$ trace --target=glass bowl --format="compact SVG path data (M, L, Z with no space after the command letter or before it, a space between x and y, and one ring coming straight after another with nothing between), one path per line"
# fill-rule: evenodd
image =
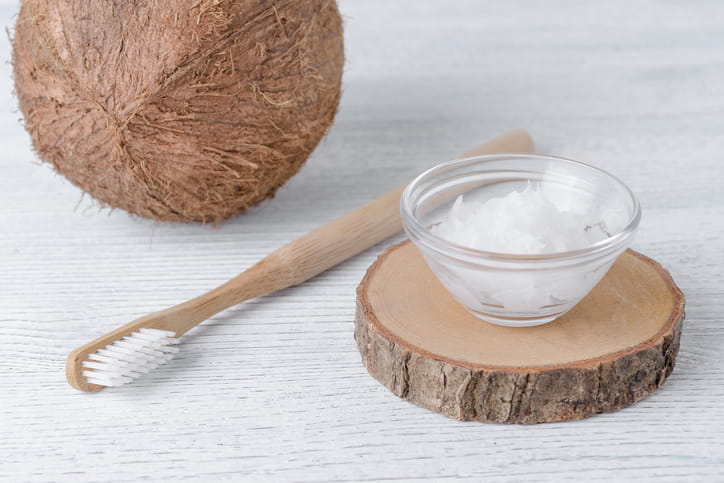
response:
M405 231L420 251L430 268L450 294L471 313L481 319L499 325L521 327L540 325L551 321L567 312L586 296L608 271L618 256L630 246L641 217L640 205L631 190L617 178L599 169L576 161L545 155L505 154L472 157L445 162L424 172L408 185L401 198L401 215ZM453 203L463 193L466 201L485 201L531 186L549 193L559 209L572 210L605 224L605 238L573 250L534 254L488 252L459 245L442 238L431 229L444 221Z

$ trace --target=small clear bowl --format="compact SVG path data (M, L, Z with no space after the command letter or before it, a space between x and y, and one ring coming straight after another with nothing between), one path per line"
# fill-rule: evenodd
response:
M405 231L421 252L428 265L452 296L470 312L482 320L503 326L522 327L545 324L563 315L584 298L606 273L620 254L630 246L641 217L640 205L631 190L617 178L599 169L579 162L552 156L517 154L505 154L473 157L445 162L424 172L408 185L401 198L401 214ZM431 232L431 227L445 219L452 204L459 195L465 194L465 200L483 201L515 191L521 191L531 184L554 194L557 206L592 215L593 220L617 212L617 226L606 227L606 238L576 250L532 255L488 252L469 248L450 242Z

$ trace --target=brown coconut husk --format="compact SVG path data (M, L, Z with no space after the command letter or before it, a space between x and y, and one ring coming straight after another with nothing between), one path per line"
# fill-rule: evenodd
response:
M343 61L342 23L334 0L136 0L24 0L17 21L13 56L16 91L36 152L69 180L105 204L157 220L215 222L231 217L268 197L301 167L330 125L338 105Z

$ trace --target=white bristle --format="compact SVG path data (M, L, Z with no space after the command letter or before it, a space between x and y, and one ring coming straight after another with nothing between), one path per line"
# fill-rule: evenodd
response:
M155 329L142 328L89 355L87 360L82 362L83 367L89 369L81 372L89 383L105 386L119 386L127 383L169 361L180 349L170 346L179 342L174 332Z

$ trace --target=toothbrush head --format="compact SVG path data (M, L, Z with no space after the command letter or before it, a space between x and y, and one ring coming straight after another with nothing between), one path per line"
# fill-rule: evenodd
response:
M69 382L78 389L86 391L93 391L105 386L111 387L118 386L128 383L146 373L151 371L172 359L180 349L172 346L178 344L179 340L174 332L149 328L141 328L99 348L83 351L83 347L69 356L67 367L67 374Z

